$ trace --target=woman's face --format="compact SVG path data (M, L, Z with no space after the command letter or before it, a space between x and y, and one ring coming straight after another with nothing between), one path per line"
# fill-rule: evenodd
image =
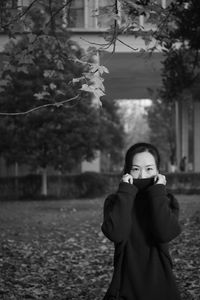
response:
M134 155L132 162L132 165L130 173L134 179L140 179L149 178L153 177L158 174L158 170L156 164L154 156L151 153L147 152L142 152Z

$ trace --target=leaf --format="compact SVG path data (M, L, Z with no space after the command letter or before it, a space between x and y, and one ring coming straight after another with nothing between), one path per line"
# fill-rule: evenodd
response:
M3 79L1 80L0 81L0 86L4 87L5 85L6 87L9 82L8 80Z
M37 100L42 100L46 98L46 96L50 96L50 94L48 92L44 91L43 91L39 93L35 93L34 96Z
M50 83L49 86L51 90L55 90L57 87L54 83Z
M93 88L91 84L90 86L86 84L83 84L81 88L79 89L86 92L89 92L94 93L94 86Z
M102 76L103 73L109 73L109 71L105 66L101 65L102 66L99 66L98 70Z
M20 72L24 72L22 73L28 74L28 70L27 66L21 66L19 67L18 67L17 71Z
M100 250L103 251L108 251L108 247L104 245L102 245L101 247L100 245Z
M19 64L34 64L33 57L32 55L24 55L23 57L22 55L19 61Z
M95 96L99 98L102 96L106 95L105 94L101 89L95 89L94 92Z
M77 83L84 79L84 77L82 76L78 78L73 78L72 81L73 84Z
M28 36L30 44L31 43L32 43L36 40L37 36L37 35L30 33Z
M56 67L57 65L58 70L64 70L64 66L62 61L61 60L57 60L56 63Z
M92 105L97 108L98 108L102 107L102 103L100 99L100 95L99 97L98 93L93 93L92 101Z
M43 74L45 76L43 77L50 78L51 78L55 76L56 72L53 70L45 70Z
M57 95L61 95L65 96L66 95L64 91L57 89L56 92Z

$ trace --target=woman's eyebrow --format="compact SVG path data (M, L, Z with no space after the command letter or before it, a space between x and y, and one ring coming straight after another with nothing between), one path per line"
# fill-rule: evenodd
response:
M150 165L146 165L145 167L154 166L156 165L154 164L148 164ZM134 165L131 166L134 167L132 166L136 167L141 167L138 165L134 164Z

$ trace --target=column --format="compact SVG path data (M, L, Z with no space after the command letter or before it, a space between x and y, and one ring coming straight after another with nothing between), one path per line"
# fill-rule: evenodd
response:
M186 100L181 102L182 114L182 125L181 123L182 131L182 152L181 150L182 157L185 156L186 156L188 160L188 149L189 149L188 145L189 139L189 126L188 109Z
M200 172L200 101L194 101L194 172Z
M189 152L189 123L188 106L187 101L185 98L184 100L180 100L176 102L176 151L177 165L179 168L180 161L183 156L186 156L188 162Z
M89 18L88 10L89 6L88 4L88 0L84 0L84 27L85 29L88 28Z
M176 125L175 123L176 129L175 127L176 131L176 163L178 167L181 157L181 127L180 123L181 118L180 113L180 105L179 101L176 101L175 104L175 111Z

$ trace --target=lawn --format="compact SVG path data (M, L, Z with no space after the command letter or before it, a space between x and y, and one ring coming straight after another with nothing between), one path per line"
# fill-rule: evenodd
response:
M105 292L112 275L112 264L113 246L102 234L100 228L102 220L102 210L104 198L102 199L63 201L0 202L0 235L1 239L0 254L0 299L9 300L37 299L58 300L101 300ZM177 276L183 300L196 300L200 298L200 197L196 195L188 196L178 195L181 211L180 219L183 227L183 232L171 245L171 252L175 266L174 270Z

